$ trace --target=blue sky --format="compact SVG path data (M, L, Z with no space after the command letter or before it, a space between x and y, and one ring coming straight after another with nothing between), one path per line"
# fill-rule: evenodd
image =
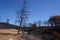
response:
M44 21L48 20L50 16L59 15L60 15L60 0L27 0L28 4L27 7L28 5L28 9L27 9L29 12L29 17L27 21L30 22L34 22L39 20ZM8 18L10 19L10 23L13 23L14 25L16 18L16 10L20 9L21 8L23 4L23 0L0 0L0 14L2 21L6 21L7 17Z

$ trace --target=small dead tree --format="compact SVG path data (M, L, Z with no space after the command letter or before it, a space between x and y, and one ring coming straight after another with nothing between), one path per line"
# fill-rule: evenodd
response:
M0 23L1 21L1 15L0 17Z
M41 24L41 20L38 21L38 25L40 28Z
M9 23L9 18L7 18L6 22Z

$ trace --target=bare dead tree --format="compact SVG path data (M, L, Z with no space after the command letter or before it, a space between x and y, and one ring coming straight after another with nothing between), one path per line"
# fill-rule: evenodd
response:
M7 18L6 22L9 23L9 18Z
M40 28L41 24L41 20L38 21L38 25Z
M24 3L22 8L20 8L22 9L17 12L18 16L18 20L20 27L19 25L18 31L18 35L20 31L20 29L26 20L27 16L27 11L28 13L27 8L27 2L28 1L24 0Z
M1 15L0 17L0 23L1 21Z

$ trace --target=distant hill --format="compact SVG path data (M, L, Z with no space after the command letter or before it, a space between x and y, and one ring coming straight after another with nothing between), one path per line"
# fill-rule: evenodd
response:
M1 22L0 23L0 29L18 29L18 26L12 24Z

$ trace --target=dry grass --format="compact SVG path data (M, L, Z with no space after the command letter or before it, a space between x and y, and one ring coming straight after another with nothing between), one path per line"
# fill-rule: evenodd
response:
M17 34L18 32L18 30L14 29L0 29L0 33L4 33L13 34Z
M17 35L18 30L14 29L0 29L0 40L42 40L38 38L37 38L32 35L28 35L27 32L24 32L20 31L20 35ZM12 35L11 36L11 34L12 34Z
M23 40L25 39L21 38L18 34L17 36L18 30L14 29L0 29L0 40L20 40L18 39ZM11 36L11 34L12 34L12 35ZM19 39L19 37L20 37L20 38Z

